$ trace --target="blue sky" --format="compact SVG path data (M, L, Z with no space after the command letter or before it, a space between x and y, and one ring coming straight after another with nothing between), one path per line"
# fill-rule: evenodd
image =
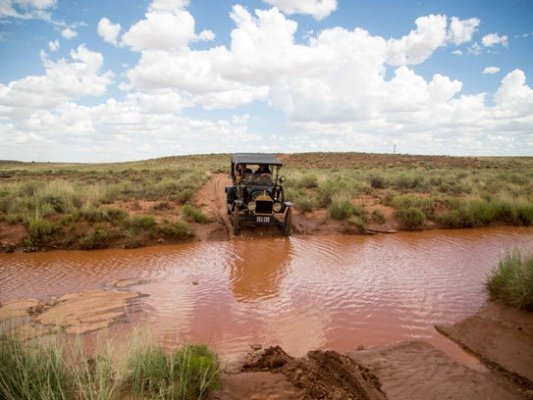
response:
M134 160L179 154L245 151L285 152L330 151L399 152L417 154L480 155L533 155L533 3L528 0L491 1L295 0L185 0L117 1L0 0L0 158L28 161L67 161L101 162Z

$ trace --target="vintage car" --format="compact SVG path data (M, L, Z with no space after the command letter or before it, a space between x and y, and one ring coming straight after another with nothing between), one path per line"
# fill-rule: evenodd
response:
M279 175L279 171L283 163L272 154L254 153L238 153L232 155L230 175L232 180L232 185L226 188L228 214L232 216L233 231L235 235L239 234L242 225L275 225L279 226L284 236L290 236L292 219L292 203L285 200L283 187L284 177Z

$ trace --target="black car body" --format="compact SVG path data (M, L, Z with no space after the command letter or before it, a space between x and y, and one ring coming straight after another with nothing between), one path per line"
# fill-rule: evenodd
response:
M279 226L285 236L289 236L291 231L292 215L292 203L285 201L284 191L282 185L285 179L278 173L283 164L278 158L271 154L255 153L237 153L232 155L230 175L233 185L226 187L228 214L232 215L233 230L234 234L238 235L243 224L256 225L260 224L264 225L275 224Z

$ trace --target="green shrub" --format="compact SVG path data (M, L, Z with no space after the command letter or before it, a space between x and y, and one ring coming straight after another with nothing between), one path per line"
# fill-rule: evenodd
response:
M377 174L373 174L368 177L369 184L370 184L372 188L378 189L382 189L386 187L386 182L385 178L381 175Z
M104 208L105 212L105 217L106 221L112 223L116 224L120 223L126 219L128 217L128 213L124 210L116 208Z
M305 196L300 196L295 199L295 205L300 212L304 213L313 211L316 207L317 206L316 201L308 196L303 195Z
M210 391L218 387L220 368L216 355L203 345L189 345L177 350L173 355L168 355L158 346L145 346L135 351L129 358L129 364L128 383L134 393L152 398L175 399L204 399Z
M153 228L156 224L154 216L149 215L143 215L139 216L134 216L124 221L125 226L135 231L146 230Z
M508 305L533 312L533 254L528 257L522 256L518 250L514 250L513 252L509 252L499 263L497 268L492 271L487 278L486 286L492 299L494 299Z
M394 215L399 221L403 228L409 230L419 230L423 228L425 221L425 215L420 209L412 207L407 208L403 208L395 211Z
M167 211L171 209L172 208L168 202L160 202L158 203L153 205L152 208L155 211Z
M398 210L412 208L416 208L423 212L426 218L433 218L435 213L435 205L433 199L425 197L421 197L416 195L401 195L393 198L392 203L393 207Z
M376 223L380 225L384 224L386 221L385 215L383 213L381 209L374 209L372 213L372 220Z
M10 209L11 209L13 200L7 195L3 196L0 196L0 213L4 213L5 214L9 213Z
M352 215L348 220L349 224L355 226L358 232L363 233L367 231L367 223L366 218L360 217L362 216Z
M51 206L54 212L59 213L64 213L66 210L66 205L64 200L60 196L48 194L41 197L40 202L41 202L41 206L43 205L47 205Z
M337 199L332 201L328 208L328 211L331 218L338 220L345 220L352 216L355 212L355 208L353 204L349 200L345 199Z
M187 203L188 201L192 200L193 197L196 191L191 188L184 188L179 190L180 191L175 194L169 195L169 199L176 201L181 204Z
M295 186L298 188L302 188L313 189L318 187L318 181L316 175L307 174L302 176L298 181L297 179Z
M210 222L209 218L200 210L197 208L189 204L185 204L182 208L182 215L187 219L190 221L195 221L195 222L204 224Z
M54 235L58 232L59 228L54 222L40 218L36 218L31 221L28 229L31 240L38 244L44 244L44 243L54 239Z
M479 199L473 199L466 202L463 209L464 219L466 226L471 227L479 227L487 225L496 220L497 212L498 212L497 207L495 203Z
M220 366L216 354L212 352L204 345L188 345L183 347L174 353L173 359L177 366L179 371L179 390L180 398L189 399L204 399L209 392L218 388L219 384L219 380Z
M159 232L167 238L177 240L190 238L193 235L189 227L184 221L178 221L173 223L165 223L159 227Z
M459 210L451 210L437 217L437 223L441 226L445 228L461 228L465 227L464 223L463 218Z
M88 234L82 239L80 244L81 248L86 250L93 249L97 249L109 247L108 246L111 236L109 232L106 228L102 227L96 227L92 232Z
M423 178L417 175L411 174L403 173L397 177L394 181L394 187L399 190L407 190L414 189L423 183Z
M533 204L524 202L518 202L515 208L516 212L517 222L522 225L528 226L533 225Z
M319 207L327 207L332 203L333 197L337 195L345 189L342 181L331 179L329 179L324 182L320 184L317 190L317 194L318 202Z

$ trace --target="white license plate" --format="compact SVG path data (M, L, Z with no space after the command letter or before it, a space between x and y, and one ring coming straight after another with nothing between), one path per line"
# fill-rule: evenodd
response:
M270 216L257 216L256 218L256 222L259 223L270 223Z

